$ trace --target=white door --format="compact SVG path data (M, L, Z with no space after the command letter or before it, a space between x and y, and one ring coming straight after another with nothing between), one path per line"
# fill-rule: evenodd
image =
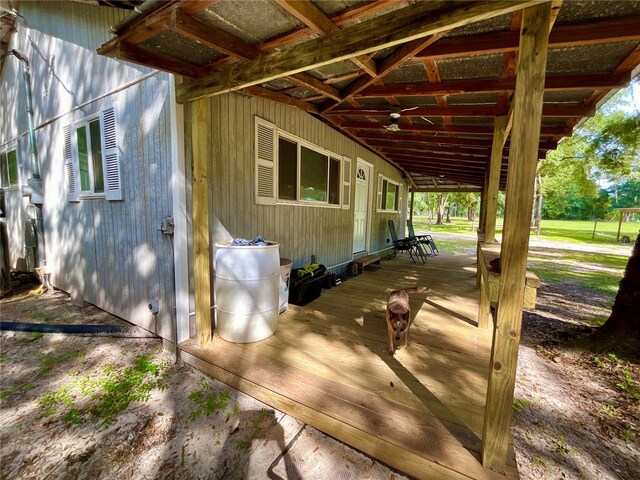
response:
M354 233L353 252L358 253L366 250L367 230L368 225L369 197L369 187L370 167L362 163L358 162L357 164L355 194L354 217Z

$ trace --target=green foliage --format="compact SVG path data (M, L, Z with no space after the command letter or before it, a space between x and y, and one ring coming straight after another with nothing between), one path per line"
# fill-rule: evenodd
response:
M554 444L557 453L561 455L565 455L577 453L575 449L568 446L566 442L565 436L562 434L557 437L558 438L551 436L550 441Z
M514 399L513 405L512 406L513 412L517 414L521 412L523 408L532 404L532 401L527 399Z
M164 369L166 365L153 362L151 356L139 356L134 360L133 365L120 369L112 364L105 365L86 375L77 374L68 382L58 389L47 394L38 401L41 409L40 418L48 417L56 413L59 407L65 407L69 409L63 418L65 422L72 424L80 424L89 412L102 420L101 425L109 424L118 413L126 409L131 402L144 402L148 400L153 389L165 387L163 383L165 376Z
M5 354L0 354L0 364L4 363L8 360L8 356Z
M640 179L632 179L619 184L615 184L608 189L608 193L612 199L613 208L627 208L640 206Z
M38 373L42 375L48 373L57 366L75 358L84 357L85 352L81 350L74 351L66 352L56 355L57 354L46 354L41 358L40 363L40 368Z
M196 406L196 410L190 413L188 417L190 420L194 420L204 414L208 416L213 413L217 413L218 411L227 409L230 397L230 392L225 390L219 392L213 391L206 379L202 378L199 385L199 389L190 393L188 397ZM227 418L233 415L236 411L235 409L228 412ZM237 410L239 414L239 408L236 404Z
M32 341L36 341L43 337L45 335L41 332L32 332L30 336Z
M53 313L48 311L35 311L30 314L33 319L38 320L44 322L48 322L55 319L56 317L57 316Z
M618 94L592 118L588 120L569 138L563 140L555 151L550 152L539 164L538 171L542 179L544 199L542 213L544 219L573 219L608 218L611 214L611 204L617 207L630 206L638 199L636 183L639 179L640 165L640 112L632 112L631 87ZM629 198L623 197L622 204L614 194L627 183L629 190ZM597 182L612 184L607 190L600 190Z
M7 398L15 392L15 389L11 388L7 388L9 389L3 390L0 393L0 400L5 400L3 399Z
M621 370L622 378L620 382L616 383L616 386L622 391L632 396L640 403L640 390L638 384L634 380L630 371L624 368Z

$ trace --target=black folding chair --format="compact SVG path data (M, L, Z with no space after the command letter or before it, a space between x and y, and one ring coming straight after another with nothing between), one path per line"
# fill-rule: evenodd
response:
M388 220L388 224L393 244L394 250L388 258L390 259L395 257L399 253L405 251L409 254L414 263L416 263L416 258L420 258L424 264L425 260L425 254L416 238L410 238L406 237L401 239L398 238L393 220Z
M411 219L407 219L407 225L409 234L409 238L413 238L417 240L420 245L424 246L424 249L427 255L432 254L437 256L440 253L431 235L427 234L416 235L414 229L413 224Z

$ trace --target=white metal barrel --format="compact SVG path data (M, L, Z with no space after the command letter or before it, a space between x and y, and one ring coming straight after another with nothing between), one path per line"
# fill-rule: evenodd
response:
M228 242L216 243L215 260L215 283L217 331L221 338L236 343L247 343L259 341L269 337L276 331L278 322L280 286L280 266L279 245L275 243L264 246L233 246Z

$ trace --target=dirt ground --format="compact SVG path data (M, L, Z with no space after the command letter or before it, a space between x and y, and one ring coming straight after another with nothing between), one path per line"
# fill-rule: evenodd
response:
M153 339L69 336L46 334L4 332L0 333L0 464L0 478L147 478L294 479L298 478L403 479L402 475L306 425L180 363L174 365L172 355L162 352L160 343ZM519 470L522 479L640 479L640 384L638 364L612 355L591 355L567 350L564 346L577 336L587 334L594 328L586 321L595 317L607 317L612 299L573 284L542 285L536 310L525 313L514 403L513 435ZM122 321L91 306L80 308L72 305L67 295L61 292L40 295L28 294L34 285L26 285L0 302L1 320L31 322L111 324L127 325Z

